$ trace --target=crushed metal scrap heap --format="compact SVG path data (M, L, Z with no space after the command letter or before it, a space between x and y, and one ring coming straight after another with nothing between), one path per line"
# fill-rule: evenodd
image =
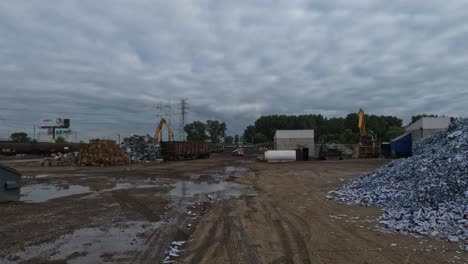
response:
M158 143L154 138L147 134L146 136L134 135L125 139L121 147L124 151L128 159L132 161L148 161L157 160L162 158L160 149L160 145Z
M414 149L414 156L409 158L396 160L371 173L365 174L358 179L337 190L331 192L339 200L349 204L372 205L382 206L385 210L380 219L380 223L391 229L398 231L423 234L455 242L468 241L468 117L454 121L448 128L417 142Z

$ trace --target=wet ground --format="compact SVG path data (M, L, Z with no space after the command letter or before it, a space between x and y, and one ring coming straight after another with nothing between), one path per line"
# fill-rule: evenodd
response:
M183 162L168 164L148 164L131 167L91 168L50 168L31 167L23 162L16 169L23 170L22 185L18 202L0 204L0 234L3 238L0 242L0 263L130 263L156 263L166 258L168 247L174 239L186 240L201 217L215 204L223 200L237 198L249 187L232 181L233 177L237 172L247 170L236 166L224 166L224 159L219 159L215 165L207 160L196 161L191 170L179 167L191 162Z
M163 163L151 163L126 167L83 167L34 167L26 160L7 162L23 173L20 201L0 205L0 263L162 263L228 263L461 263L468 263L467 253L460 251L458 245L442 241L393 233L380 227L376 220L381 211L377 208L343 205L325 198L327 192L366 172L371 171L388 161L378 160L362 160L327 162L302 162L278 164L260 163L253 159L216 156L210 159Z

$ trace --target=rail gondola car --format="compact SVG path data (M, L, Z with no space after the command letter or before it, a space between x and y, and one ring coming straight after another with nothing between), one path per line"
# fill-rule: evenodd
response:
M163 156L165 160L193 159L200 158L204 158L209 157L215 145L209 142L185 141L170 141L168 142L160 142Z

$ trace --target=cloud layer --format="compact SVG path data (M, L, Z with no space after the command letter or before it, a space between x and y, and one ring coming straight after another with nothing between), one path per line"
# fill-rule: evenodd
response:
M58 1L38 1L5 1L0 3L0 137L6 137L8 131L24 130L31 133L33 124L43 117L63 116L71 118L73 129L79 131L79 138L100 137L116 138L117 134L152 133L157 113L155 105L160 101L176 103L179 98L187 98L191 106L189 120L216 118L228 122L229 133L239 133L260 115L321 113L328 116L340 116L363 107L368 113L397 115L406 119L416 113L430 113L463 116L468 110L468 40L467 1L455 0L448 2L433 0L420 1L330 0L300 1L183 1L156 1L146 0L124 1Z

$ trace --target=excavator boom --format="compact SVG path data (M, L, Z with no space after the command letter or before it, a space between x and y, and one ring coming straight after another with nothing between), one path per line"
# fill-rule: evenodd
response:
M368 134L366 129L365 116L363 109L359 109L358 116L358 126L360 130L360 142L358 156L361 158L375 158L379 156L379 152L380 148L377 146L376 141L372 136L372 138L368 138ZM369 134L372 135L372 133Z
M161 119L157 127L154 135L154 139L158 142L159 142L160 135L162 131L163 125L165 125L168 129L168 141L172 141L170 140L173 139L174 135L174 133L172 130L170 125L165 118L161 118Z
M361 109L360 108L358 115L358 126L360 130L361 137L366 137L367 135L365 121L364 115L364 111Z

